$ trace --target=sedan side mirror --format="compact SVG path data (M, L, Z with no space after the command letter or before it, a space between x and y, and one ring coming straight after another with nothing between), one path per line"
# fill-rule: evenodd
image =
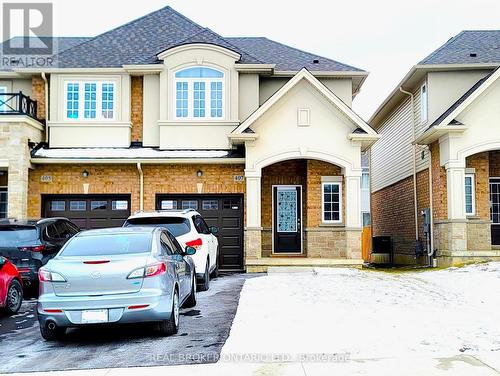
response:
M219 230L217 226L214 226L210 227L210 232L214 235L216 235L219 231Z
M185 248L185 250L184 254L187 255L194 255L196 253L196 249L193 247L189 246Z

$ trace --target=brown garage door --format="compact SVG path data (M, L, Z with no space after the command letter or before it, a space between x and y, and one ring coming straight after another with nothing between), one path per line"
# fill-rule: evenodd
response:
M113 227L120 227L130 214L130 195L44 195L42 198L42 209L44 217L65 217L69 219L82 229L87 229Z
M209 226L216 226L220 229L217 235L219 242L219 268L222 270L239 271L243 270L243 195L190 195L157 195L156 206L158 210L165 209L185 209L192 208L198 211L203 217Z

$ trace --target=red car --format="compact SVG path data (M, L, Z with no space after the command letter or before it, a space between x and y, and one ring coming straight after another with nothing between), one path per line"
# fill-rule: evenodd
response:
M21 277L17 269L9 260L4 257L0 256L0 307L8 314L14 314L18 312L21 306L23 298L23 290Z

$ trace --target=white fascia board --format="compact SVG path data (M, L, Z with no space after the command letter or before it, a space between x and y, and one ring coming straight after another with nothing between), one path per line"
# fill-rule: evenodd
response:
M237 63L236 65L235 63L235 68L238 72L243 73L252 73L271 74L274 72L275 64L241 64Z
M439 125L431 128L427 130L416 139L415 142L417 144L427 145L431 144L437 140L442 136L449 133L453 133L460 134L469 128L466 126L447 125L445 126Z

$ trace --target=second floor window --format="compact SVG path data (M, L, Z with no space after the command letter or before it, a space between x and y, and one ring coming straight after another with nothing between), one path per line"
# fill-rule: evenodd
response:
M428 119L428 101L427 84L425 83L421 86L420 95L420 105L421 121L425 123Z
M175 77L175 117L189 119L221 119L224 115L223 90L223 84L224 74L217 70L205 67L192 67L176 72Z
M69 81L65 83L65 115L66 119L77 120L114 120L115 116L115 82L91 81Z

